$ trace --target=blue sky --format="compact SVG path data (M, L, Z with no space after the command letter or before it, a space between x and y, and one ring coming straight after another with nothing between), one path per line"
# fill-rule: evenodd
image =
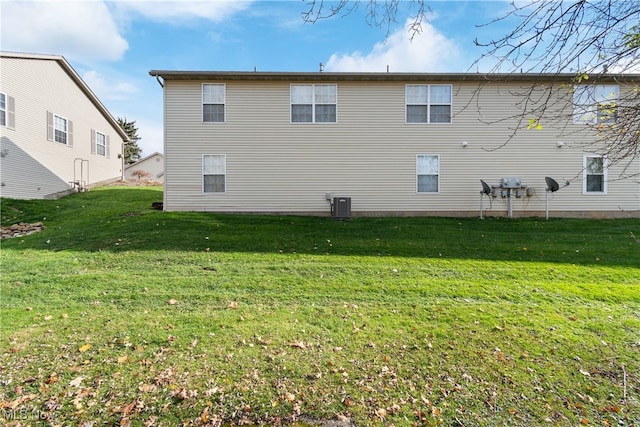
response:
M209 70L260 71L317 71L322 61L325 71L386 71L387 64L392 72L441 72L488 71L492 64L485 63L479 67L472 64L484 51L473 44L475 38L486 41L503 36L508 29L508 22L478 27L504 15L510 8L508 1L427 1L432 10L421 34L411 41L407 26L409 14L408 2L403 2L397 23L388 30L367 25L364 6L349 15L320 21L314 24L304 23L302 15L307 9L307 3L301 0L279 1L268 0L256 1L184 1L20 0L0 0L1 49L9 51L63 55L92 89L114 116L135 120L142 138L139 144L145 156L162 150L162 89L148 71L153 70Z

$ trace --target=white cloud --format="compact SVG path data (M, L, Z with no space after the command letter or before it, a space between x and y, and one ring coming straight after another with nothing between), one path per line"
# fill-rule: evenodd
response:
M82 78L97 96L103 101L108 100L124 100L130 97L130 95L135 94L140 91L135 85L131 83L119 81L108 81L98 72L94 70L83 72Z
M233 14L246 9L252 3L248 1L216 0L200 0L178 1L165 0L161 1L127 1L115 3L125 13L133 11L138 13L149 19L162 22L173 23L180 23L195 18L199 18L219 22Z
M347 54L332 54L325 66L326 71L349 72L385 72L388 65L391 72L425 72L464 71L464 65L460 50L456 43L447 38L428 23L423 23L423 31L411 40L408 32L405 27L390 35L385 43L377 43L369 53L364 55L358 51Z
M31 1L2 1L1 27L2 50L8 50L35 53L61 54L70 59L92 60L96 59L119 60L128 48L128 43L121 35L105 3L101 1L55 1L47 0Z

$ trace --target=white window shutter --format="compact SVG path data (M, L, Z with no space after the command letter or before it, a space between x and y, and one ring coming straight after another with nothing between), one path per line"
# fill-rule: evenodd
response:
M67 139L67 143L68 147L73 147L73 122L69 120L68 121L68 128L67 130L68 134Z
M15 128L15 98L10 96L8 96L7 103L7 116L8 114L7 121L7 127L14 130Z
M105 155L108 159L110 156L110 140L108 135L105 135Z
M53 117L53 113L47 111L47 140L52 141L54 141L54 131L53 124L54 120Z
M91 154L96 154L97 151L96 146L96 131L93 129L91 129Z

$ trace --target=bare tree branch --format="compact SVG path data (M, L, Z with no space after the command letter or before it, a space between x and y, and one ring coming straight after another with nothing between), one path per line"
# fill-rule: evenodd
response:
M625 73L640 73L640 0L583 0L570 2L550 0L535 0L529 3L511 2L511 12L483 26L513 21L517 22L514 28L503 37L485 42L475 40L475 45L488 49L469 69L475 68L488 61L492 63L490 73L535 73L547 76L558 75L557 84L547 89L536 85L522 90L519 94L524 100L517 112L506 120L517 119L518 127L502 146L510 141L518 133L528 128L525 124L531 121L544 125L553 123L564 128L563 137L579 131L567 125L573 122L573 95L576 84L620 84L619 98L609 108L616 120L606 123L585 124L597 139L581 138L585 150L608 156L610 165L621 164L625 173L637 176L637 172L627 170L633 161L640 158L640 95L637 80L631 83L624 78ZM566 75L574 74L574 79L568 80ZM481 87L474 95L480 97Z
M390 34L393 24L396 24L401 13L406 10L410 17L408 28L410 40L422 32L422 23L428 21L427 15L431 10L426 4L426 0L341 0L337 1L321 0L303 0L307 6L307 10L301 14L303 21L309 23L315 23L321 20L338 16L342 17L358 11L360 7L364 8L366 22L371 26L386 29L386 39Z

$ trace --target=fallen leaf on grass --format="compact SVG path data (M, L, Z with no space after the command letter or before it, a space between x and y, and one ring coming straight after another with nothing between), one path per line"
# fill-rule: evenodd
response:
M227 308L232 309L237 309L238 307L238 302L236 301L232 301L227 307Z
M75 387L79 387L85 377L84 376L80 376L69 382L69 385Z
M175 305L177 304L177 300L173 299L171 299L167 301L167 304L170 305Z
M588 371L581 369L580 368L579 372L584 375L587 376L591 376L591 375Z
M152 392L156 390L157 388L155 385L151 384L143 384L139 386L139 391L145 393Z
M91 347L91 344L89 343L87 343L79 347L79 352L84 352L88 351Z
M306 347L305 343L302 341L295 341L289 344L291 345L289 346L293 347L303 349L307 348Z
M376 414L379 418L383 419L387 414L387 412L385 408L379 408L376 410Z

